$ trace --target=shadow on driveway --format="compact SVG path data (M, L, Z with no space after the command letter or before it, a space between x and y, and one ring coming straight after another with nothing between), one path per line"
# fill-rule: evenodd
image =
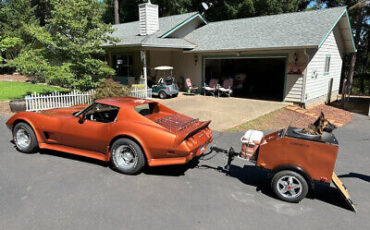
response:
M350 173L337 176L340 178L348 178L346 177L353 178L357 178L363 180L367 182L370 182L370 176L362 174L350 172Z
M250 165L246 165L243 167L232 165L230 167L230 172L226 171L223 167L215 167L203 164L198 166L199 169L212 169L225 174L231 177L237 178L239 180L243 183L247 185L256 187L256 191L260 191L264 194L275 199L277 199L273 193L270 184L270 176L268 171L260 169L254 166ZM348 206L344 199L341 195L337 188L332 187L324 184L315 183L314 190L310 190L306 198L312 199L312 200L316 199L335 206L348 210L352 211Z
M198 166L199 162L199 160L198 158L194 158L194 159L190 161L186 164L182 165L176 165L152 167L146 167L143 172L145 174L149 175L168 176L184 176L186 171L190 169L192 169Z

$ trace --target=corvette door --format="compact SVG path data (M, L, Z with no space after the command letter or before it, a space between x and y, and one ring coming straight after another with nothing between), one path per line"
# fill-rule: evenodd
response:
M61 134L62 144L68 146L102 153L106 153L107 147L109 144L109 140L108 135L111 124L109 123L103 123L87 120L86 119L83 123L79 123L79 119L74 117L64 122Z
M115 119L118 112L118 108L112 106L101 104L96 104L87 111L80 116L85 119L81 119L78 117L72 117L68 119L63 123L62 130L61 134L62 144L67 146L103 153L107 153L107 148L111 139L110 135L109 135L111 127L115 124Z

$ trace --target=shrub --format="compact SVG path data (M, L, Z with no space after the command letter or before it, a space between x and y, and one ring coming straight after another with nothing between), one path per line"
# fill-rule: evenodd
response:
M130 88L127 87L116 82L111 79L107 79L101 83L100 84L96 89L94 96L93 96L95 100L98 99L113 97L125 96L129 96L130 94Z
M48 84L61 86L62 87L70 87L74 79L74 77L73 73L71 73L70 69L70 65L69 63L65 63L61 66L49 66L45 74L46 76L46 81Z
M34 82L45 82L46 78L45 76L45 72L49 69L49 65L46 59L43 58L38 51L39 50L30 50L19 54L15 59L11 60L8 61L8 66L11 67L16 68L16 70L26 76L30 77L31 81Z

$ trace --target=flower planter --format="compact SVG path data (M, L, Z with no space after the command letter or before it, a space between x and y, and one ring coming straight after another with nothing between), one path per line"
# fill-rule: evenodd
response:
M24 99L17 99L9 101L9 105L11 110L11 112L16 112L25 111L26 109L26 103Z

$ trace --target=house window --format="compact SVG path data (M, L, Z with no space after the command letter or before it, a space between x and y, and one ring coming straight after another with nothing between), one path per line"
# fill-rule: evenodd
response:
M330 70L330 66L331 56L330 54L327 54L325 60L324 75L328 75Z

